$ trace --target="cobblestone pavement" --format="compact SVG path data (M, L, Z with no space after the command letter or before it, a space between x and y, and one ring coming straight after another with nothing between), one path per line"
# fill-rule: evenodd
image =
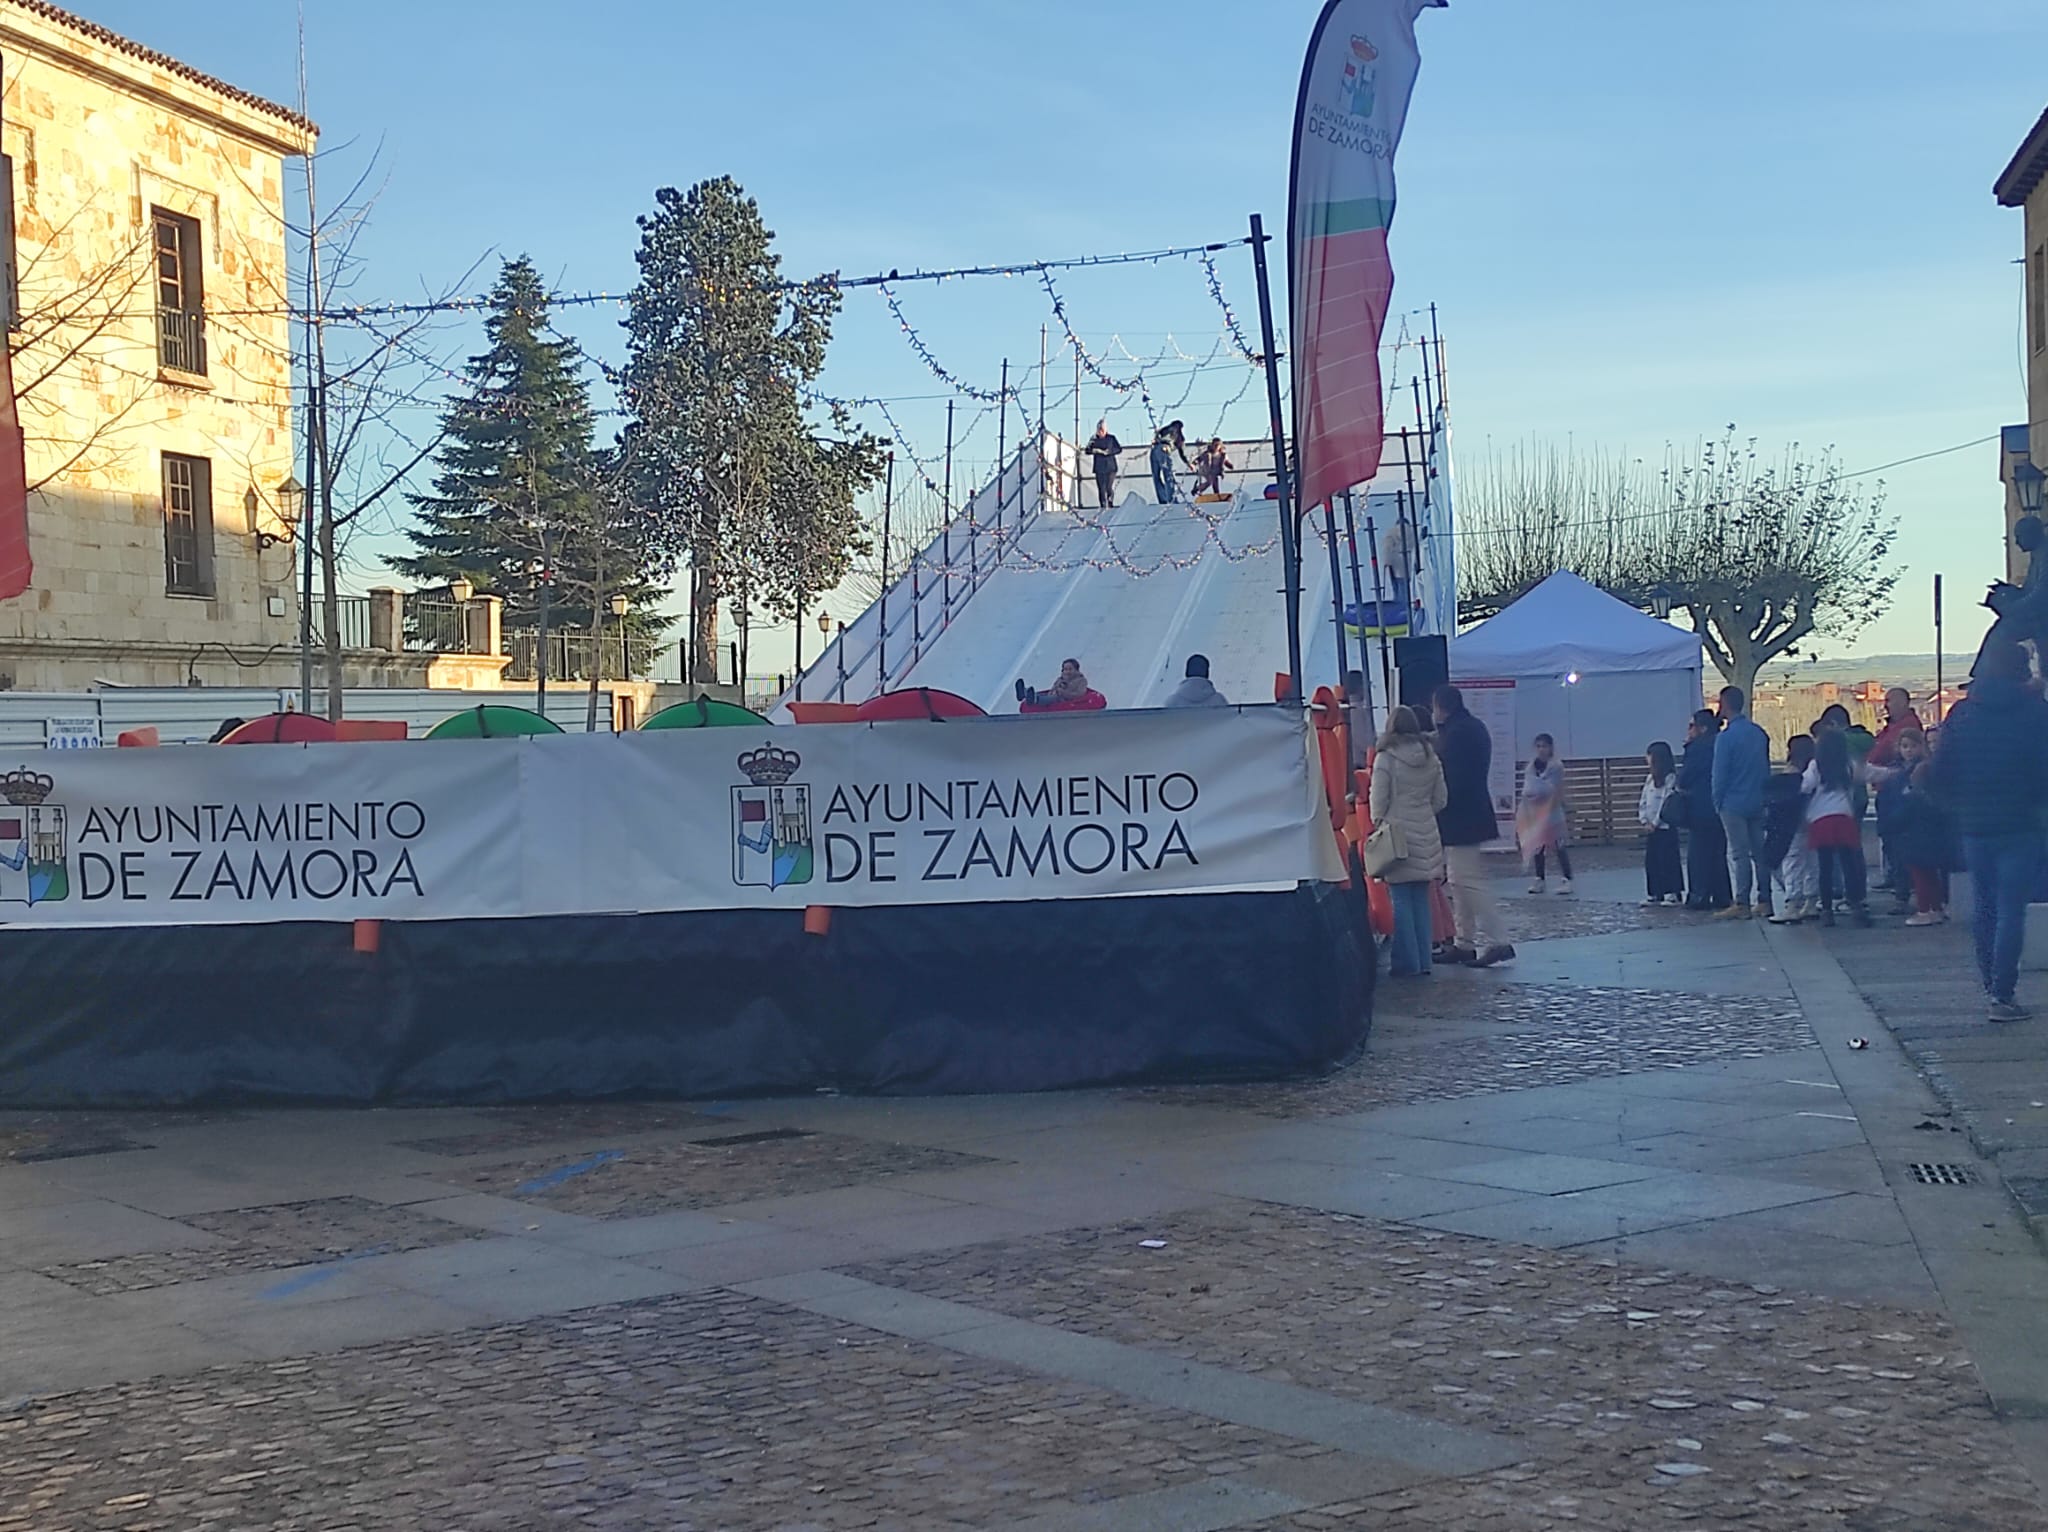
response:
M989 1162L979 1157L926 1146L888 1143L828 1133L756 1134L729 1127L709 1140L645 1144L600 1152L578 1160L530 1159L455 1173L455 1177L476 1190L526 1201L561 1212L607 1219L712 1207L758 1199L822 1192L911 1172L962 1169Z
M1679 908L1647 909L1635 903L1581 896L1565 897L1549 894L1505 898L1507 919L1518 941L1616 934L1637 931L1674 929L1702 921L1705 916Z
M624 1102L441 1112L5 1116L0 1135L0 1532L223 1527L521 1532L537 1529L1023 1528L1022 1532L1378 1528L1399 1532L1650 1532L1677 1527L1802 1532L2042 1532L2048 1445L2048 1270L1994 1187L1905 1185L1909 1160L1972 1161L1964 1135L1916 1130L1943 1110L1880 1036L1836 957L1909 1037L1927 1019L1921 1063L2024 1091L2026 1029L1975 1055L1986 1033L1950 1014L1955 933L1697 933L1618 901L1627 871L1589 854L1582 899L1523 909L1521 975L1451 974L1388 986L1368 1053L1320 1082L988 1099L763 1102L708 1109ZM1979 1145L1997 1149L1997 1101L1953 1097Z
M0 1530L22 1532L155 1527L524 1529L561 1526L677 1532L700 1529L1012 1526L1028 1517L1222 1476L1327 1450L1058 1382L733 1294L710 1292L353 1351L340 1356L235 1368L91 1391L0 1416Z
M1147 1099L1228 1107L1284 1118L1344 1115L1376 1107L1465 1097L1666 1069L1706 1060L1760 1057L1812 1046L1813 1038L1795 1003L1786 999L1592 987L1472 984L1448 977L1399 987L1383 983L1384 1011L1368 1051L1331 1075L1312 1081L1150 1089L1142 1093Z
M139 1291L191 1281L357 1257L365 1253L415 1250L476 1238L478 1231L403 1207L391 1207L351 1196L184 1216L179 1222L221 1241L196 1248L143 1253L44 1268L43 1274L93 1294Z
M1427 1416L1450 1424L1512 1430L1544 1461L1364 1500L1356 1524L1390 1528L1577 1527L1627 1532L1660 1527L2037 1527L2044 1524L2028 1478L2007 1461L1988 1406L1956 1338L1938 1318L1828 1302L1822 1299L1288 1208L1195 1211L1130 1229L1076 1231L874 1264L856 1276ZM1328 1512L1275 1524L1304 1527L1346 1524Z
M165 1129L236 1120L232 1114L218 1113L108 1112L0 1113L0 1161L27 1164L150 1148L153 1136Z

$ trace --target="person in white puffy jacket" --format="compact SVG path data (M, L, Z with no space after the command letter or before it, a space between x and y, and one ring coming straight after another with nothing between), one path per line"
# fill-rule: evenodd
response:
M1644 907L1684 904L1684 875L1678 826L1665 823L1667 806L1679 788L1674 754L1668 742L1656 741L1647 748L1646 760L1649 770L1639 804L1639 821L1645 830L1645 871L1647 890Z
M1392 893L1395 920L1390 971L1395 976L1426 976L1431 972L1433 927L1430 892L1444 872L1444 856L1437 816L1447 804L1448 794L1441 762L1424 732L1418 713L1404 705L1393 709L1373 762L1368 807L1373 824L1391 823L1398 829L1406 855L1381 875Z

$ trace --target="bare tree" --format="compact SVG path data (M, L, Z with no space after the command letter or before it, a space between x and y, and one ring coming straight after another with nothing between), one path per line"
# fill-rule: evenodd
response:
M1723 436L1685 450L1669 448L1661 470L1634 459L1536 447L1463 476L1459 613L1467 621L1496 613L1556 570L1568 570L1643 610L1663 605L1686 616L1727 683L1752 691L1757 671L1817 638L1849 639L1888 609L1900 572L1892 556L1898 519L1885 510L1883 483L1864 489L1841 474L1829 451L1808 458L1795 443L1773 462L1730 427Z

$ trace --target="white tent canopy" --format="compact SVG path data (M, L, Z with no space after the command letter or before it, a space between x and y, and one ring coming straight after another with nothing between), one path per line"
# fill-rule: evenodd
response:
M1700 637L1646 615L1570 572L1555 572L1496 616L1453 640L1450 657L1454 677L1534 677L1702 669Z
M1490 620L1453 640L1449 650L1452 679L1515 681L1515 760L1526 759L1536 733L1552 734L1561 758L1586 760L1640 757L1651 740L1680 741L1689 715L1701 705L1703 656L1700 637L1643 614L1571 573L1554 574Z

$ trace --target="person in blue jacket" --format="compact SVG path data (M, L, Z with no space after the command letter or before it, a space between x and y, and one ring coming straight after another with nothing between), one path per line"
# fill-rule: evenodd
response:
M1712 779L1713 808L1720 817L1727 840L1734 902L1723 918L1737 919L1770 914L1769 874L1761 859L1767 830L1766 798L1770 767L1770 744L1765 731L1746 716L1748 698L1742 689L1730 685L1720 693L1718 711L1723 727L1715 745Z
M1987 642L1979 656L1967 699L1957 705L1942 728L1930 771L1933 793L1959 832L1972 887L1974 950L1992 1022L2019 1022L2030 1016L2016 996L2028 909L2043 862L2043 807L2048 804L2048 708L2033 683L2031 661L2016 642Z

